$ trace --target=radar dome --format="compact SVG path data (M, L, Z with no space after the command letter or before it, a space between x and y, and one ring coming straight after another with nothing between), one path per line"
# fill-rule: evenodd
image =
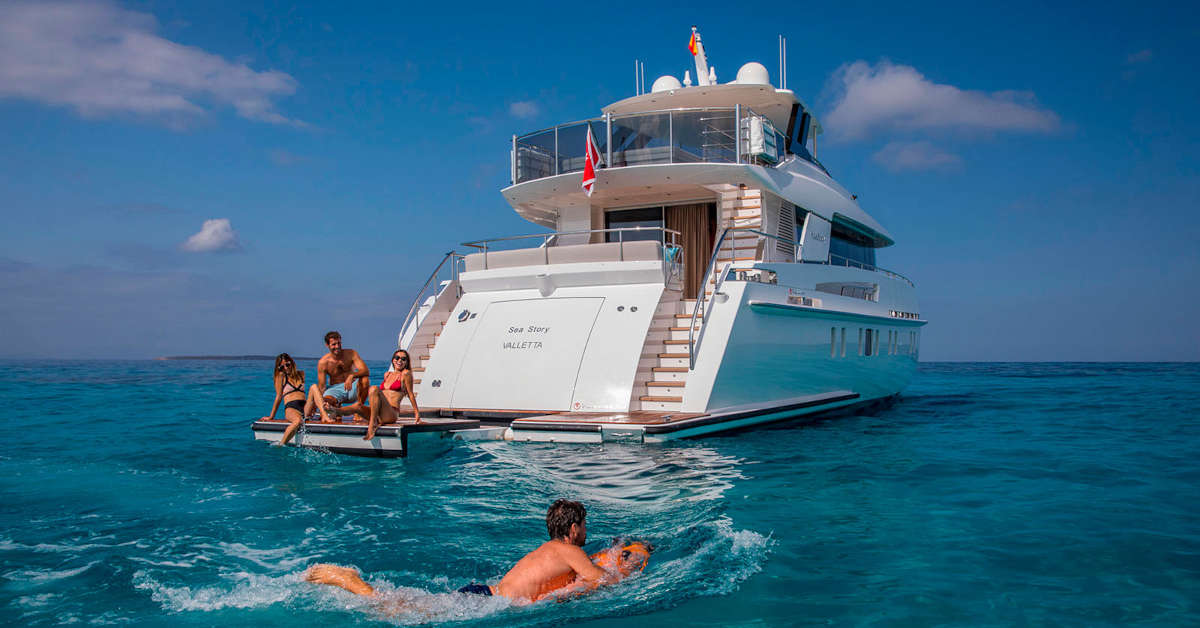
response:
M668 91L681 88L682 86L679 80L672 76L668 75L664 75L655 80L651 88L652 93Z
M756 62L749 62L741 67L738 71L735 82L739 84L753 84L770 85L769 73L766 68L761 64Z

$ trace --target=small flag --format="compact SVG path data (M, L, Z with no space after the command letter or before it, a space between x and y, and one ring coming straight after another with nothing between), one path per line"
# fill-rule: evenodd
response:
M688 46L689 50L693 56L697 55L698 51L697 47L696 34L695 30L693 30L691 36Z
M585 153L585 164L581 186L589 198L592 194L595 180L595 170L601 162L601 158L593 136L590 124L589 123L587 130Z

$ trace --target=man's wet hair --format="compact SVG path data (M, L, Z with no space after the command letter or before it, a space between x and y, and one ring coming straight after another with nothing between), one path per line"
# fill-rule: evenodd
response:
M324 339L325 344L328 345L331 339L341 339L340 333L336 331L330 331L325 334Z
M560 539L569 536L572 524L583 525L586 517L586 510L584 506L577 502L564 499L559 499L549 507L546 518L547 530L551 539Z

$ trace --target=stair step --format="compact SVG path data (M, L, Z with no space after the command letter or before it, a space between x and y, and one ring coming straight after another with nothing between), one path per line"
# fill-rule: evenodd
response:
M668 396L643 396L639 397L639 401L662 402L682 402L682 397Z
M426 369L423 367L411 367L413 368L409 369L415 372L424 372Z
M669 339L663 341L663 345L686 345L690 342L685 339Z
M430 356L428 355L420 355L419 358L422 361L426 361L430 359Z
M689 358L688 353L658 353L657 356L658 358L669 359Z
M718 257L717 260L719 262L727 262L731 261L735 262L744 261L757 261L757 257L751 256L749 257Z
M693 328L698 329L699 327L699 323L694 327L685 326L679 327L669 327L668 330L671 331L688 331ZM690 315L687 316L690 318Z
M650 370L653 372L684 373L688 372L689 369L686 367L654 367Z

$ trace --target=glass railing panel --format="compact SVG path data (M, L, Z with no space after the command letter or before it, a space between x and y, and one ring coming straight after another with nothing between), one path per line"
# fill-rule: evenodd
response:
M515 144L515 153L514 158L516 162L514 170L516 183L520 183L554 175L555 147L555 129L534 133L518 138Z
M670 130L670 113L655 113L612 118L612 163L609 167L618 167L660 163L669 163L671 159Z
M598 119L575 124L558 127L558 157L559 167L558 174L583 171L585 165L586 155L586 138L588 126L591 126L593 138L603 161L607 148L606 122L602 119Z
M691 111L678 111L670 113L673 141L673 161L677 163L702 162L720 162L731 163L735 161L735 127L733 110L695 110Z

